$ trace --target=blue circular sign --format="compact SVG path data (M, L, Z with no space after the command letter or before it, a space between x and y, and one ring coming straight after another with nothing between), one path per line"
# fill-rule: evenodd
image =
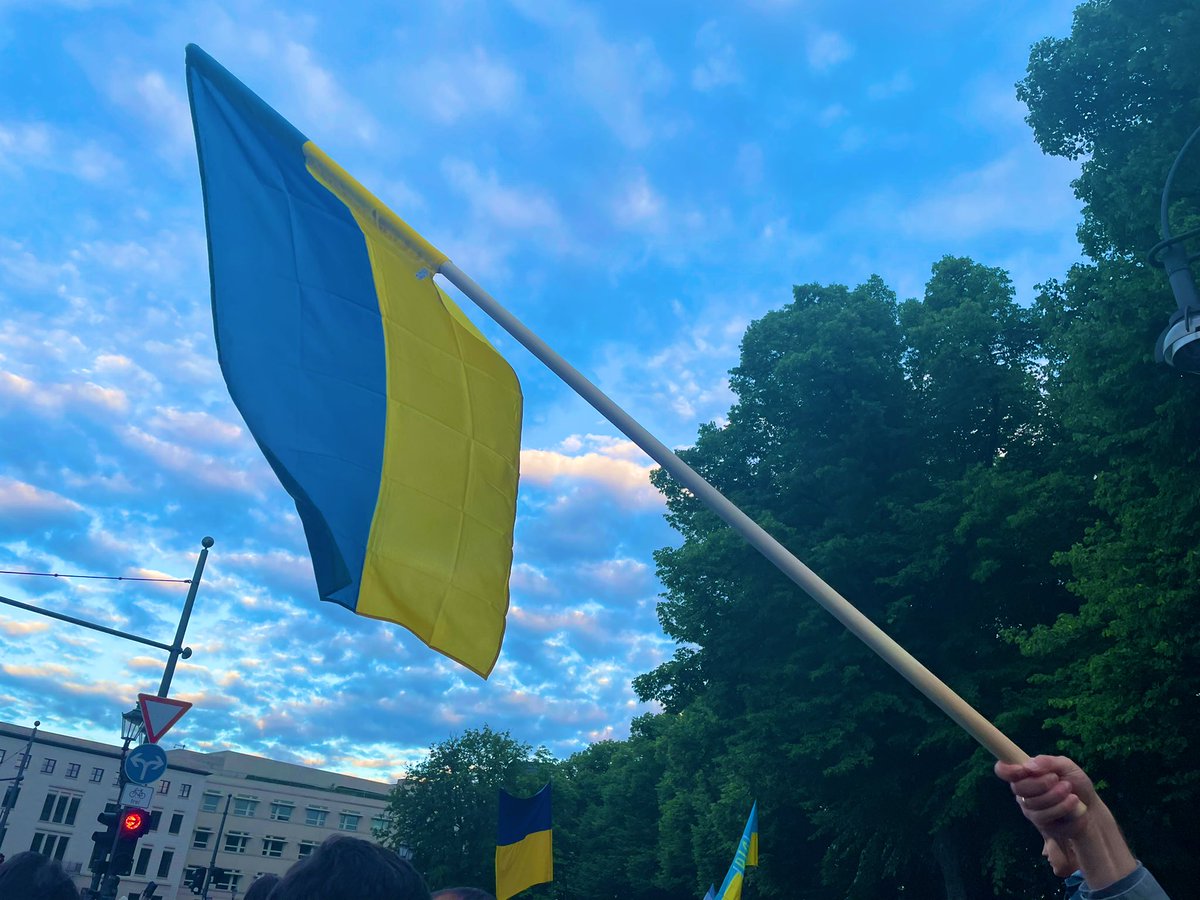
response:
M168 763L165 751L155 744L147 743L137 747L126 756L123 768L127 780L136 784L147 785L154 783L167 771Z

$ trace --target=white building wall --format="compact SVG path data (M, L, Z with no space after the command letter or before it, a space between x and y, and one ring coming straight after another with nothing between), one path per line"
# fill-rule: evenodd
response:
M368 839L386 807L392 785L231 751L208 753L179 749L167 751L169 767L158 783L152 813L159 813L157 828L138 841L133 874L121 878L120 897L142 890L150 880L159 884L154 896L163 900L197 900L184 879L189 868L215 865L229 870L236 877L209 891L210 900L236 900L259 873L283 874L306 852L333 834L349 834ZM60 859L82 889L90 884L91 833L101 828L96 817L116 799L120 747L38 730L16 807L12 810L0 852L9 855L34 848ZM0 779L14 776L31 729L0 722ZM227 799L230 810L218 840Z
M0 851L7 856L32 848L60 860L81 888L92 883L88 863L92 849L91 833L102 828L96 817L118 799L117 776L121 747L39 730L30 754L16 805L12 808ZM121 896L140 891L152 880L159 884L155 897L173 898L182 879L190 840L208 771L199 767L181 767L160 781L150 812L158 814L157 827L138 842L134 873L121 879ZM0 778L14 778L31 729L0 722Z
M188 867L219 867L229 870L234 876L229 884L241 895L260 873L284 874L298 859L331 835L341 833L372 839L372 828L386 808L391 785L235 752L201 754L188 751L169 752L170 765L203 766L211 771L204 790L187 861ZM235 895L228 887L210 891L210 900L231 900ZM185 886L177 900L195 900Z

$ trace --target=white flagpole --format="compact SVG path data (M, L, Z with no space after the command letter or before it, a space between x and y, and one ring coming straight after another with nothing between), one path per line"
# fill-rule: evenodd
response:
M1028 758L1026 753L757 524L650 433L494 299L485 290L448 259L440 265L439 272L500 325L679 482L712 509L771 562L998 759L1010 763L1024 763Z

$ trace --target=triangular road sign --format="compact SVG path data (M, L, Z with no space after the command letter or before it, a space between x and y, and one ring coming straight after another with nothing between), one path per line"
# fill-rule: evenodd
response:
M155 743L192 707L193 703L145 694L138 694L138 701L143 717L148 742Z

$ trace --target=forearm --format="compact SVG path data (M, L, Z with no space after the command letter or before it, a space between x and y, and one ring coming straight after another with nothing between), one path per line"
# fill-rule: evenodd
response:
M1069 840L1077 862L1090 888L1097 890L1112 884L1135 870L1137 863L1109 809L1097 797L1086 813L1087 821L1083 832Z

